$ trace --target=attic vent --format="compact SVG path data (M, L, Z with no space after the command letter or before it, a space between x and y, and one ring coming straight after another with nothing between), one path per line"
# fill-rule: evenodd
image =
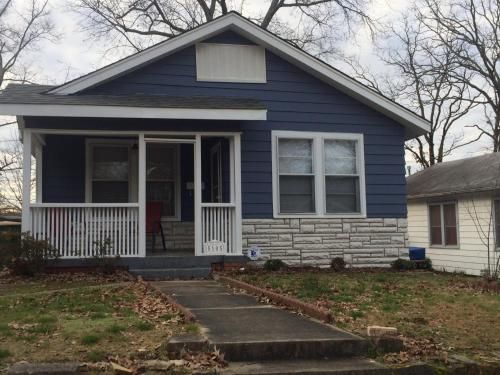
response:
M196 46L196 55L197 77L197 81L226 82L253 83L266 83L266 78L265 49L259 46L251 45L220 44L210 43L201 43Z

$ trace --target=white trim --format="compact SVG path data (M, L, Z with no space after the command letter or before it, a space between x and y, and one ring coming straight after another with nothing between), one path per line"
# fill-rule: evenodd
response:
M167 131L128 131L106 130L96 130L88 129L90 130L66 129L41 129L30 128L30 130L33 134L37 133L41 134L80 135L88 135L86 136L96 135L114 137L121 137L138 136L143 133L145 136L188 136L190 135L194 137L196 135L216 137L230 137L236 134L241 134L241 132L211 132ZM195 142L195 138L193 138L193 143Z
M40 208L103 208L101 207L110 208L135 208L139 207L139 203L31 203L29 207Z
M26 232L31 230L31 213L30 209L31 197L31 156L32 140L31 133L30 129L23 128L23 167L22 190L22 218L21 231Z
M173 53L187 46L208 38L227 29L232 29L252 41L265 47L276 54L307 71L322 80L392 118L408 128L407 138L421 135L430 130L430 125L428 121L346 75L299 49L290 45L278 37L254 24L250 21L234 13L230 13L224 16L164 42L84 76L53 89L49 93L60 94L73 94L106 81Z
M77 117L122 118L179 119L214 120L238 120L259 121L267 119L267 109L208 109L139 107L117 106L83 105L38 104L0 104L0 115L33 116Z
M365 173L364 150L364 141L363 134L353 133L304 132L296 131L272 131L272 176L273 198L273 218L366 218L366 190ZM313 167L315 187L315 213L292 213L281 214L279 204L280 199L279 194L278 149L278 138L295 138L312 140L313 163ZM356 141L356 159L359 179L360 201L360 213L348 213L330 214L326 212L325 182L324 163L324 141L329 139L346 140L352 140Z
M428 246L430 248L459 249L460 249L460 242L459 219L459 209L457 201L451 200L446 200L444 201L431 201L427 202L428 220L428 237L429 241ZM455 225L456 231L456 237L457 245L446 245L446 229L444 219L444 205L454 205L455 209L455 215L456 221ZM433 244L432 241L431 210L430 211L431 206L438 206L440 210L441 238L441 244Z

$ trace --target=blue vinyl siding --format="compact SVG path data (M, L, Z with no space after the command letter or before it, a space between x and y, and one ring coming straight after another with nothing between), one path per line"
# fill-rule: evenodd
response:
M267 121L229 122L204 121L104 120L71 120L74 127L116 128L117 121L120 129L179 130L193 131L197 130L242 131L242 186L243 218L272 218L271 130L280 130L363 133L365 144L367 211L368 217L406 217L404 142L404 128L393 120L357 101L270 52L266 51L267 84L200 82L196 81L195 48L191 46L170 56L90 90L86 93L119 95L150 94L184 96L214 96L256 98L268 108ZM26 126L68 127L68 122L34 119ZM236 41L239 37L225 32L209 41L220 43Z

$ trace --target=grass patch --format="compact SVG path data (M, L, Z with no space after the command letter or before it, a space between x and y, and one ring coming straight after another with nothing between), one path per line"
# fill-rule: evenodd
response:
M4 359L10 356L12 354L6 349L1 349L0 347L0 360L3 359Z
M92 334L88 334L90 335L86 335L81 338L81 343L86 346L93 345L97 344L101 339L101 337L100 335Z
M12 288L23 293L0 293L0 343L4 351L2 362L7 364L22 360L34 362L48 362L64 360L73 361L99 361L108 356L129 356L141 349L152 351L172 335L185 331L183 325L173 310L167 306L163 315L169 314L169 320L165 321L155 315L139 315L134 308L139 299L159 305L152 294L139 284L129 282L119 285L105 284L88 286L86 280L80 279L78 283L69 284L81 286L64 290L54 287L54 291L44 292L38 283L21 281L21 285L12 284Z
M137 330L142 331L148 331L153 329L154 327L155 326L151 323L146 321L139 321L134 325Z
M495 358L495 353L500 350L500 324L498 324L498 313L500 309L500 295L482 293L471 287L475 279L464 275L427 272L355 271L337 272L301 271L283 273L250 272L236 276L242 280L261 287L292 295L306 302L313 303L321 301L322 305L328 306L334 315L337 326L361 334L365 334L367 325L395 326L406 337L434 343L443 348L451 348L449 352L462 353L477 359L482 357Z
M190 323L185 326L185 331L188 333L196 334L200 332L200 329L198 325L194 323Z

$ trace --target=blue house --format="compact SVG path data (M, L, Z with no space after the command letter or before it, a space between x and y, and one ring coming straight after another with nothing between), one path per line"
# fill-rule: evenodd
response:
M278 258L292 264L327 265L335 256L355 265L383 265L407 253L404 141L428 132L429 122L237 14L230 13L186 33L59 86L9 85L0 96L0 115L16 115L24 145L24 171L30 171L35 157L36 197L30 199L30 175L25 172L22 230L49 241L58 249L62 258L90 258L96 253L96 243L109 239L113 255L119 255L124 262L161 255L228 257L246 255L249 249L259 250L263 259Z

